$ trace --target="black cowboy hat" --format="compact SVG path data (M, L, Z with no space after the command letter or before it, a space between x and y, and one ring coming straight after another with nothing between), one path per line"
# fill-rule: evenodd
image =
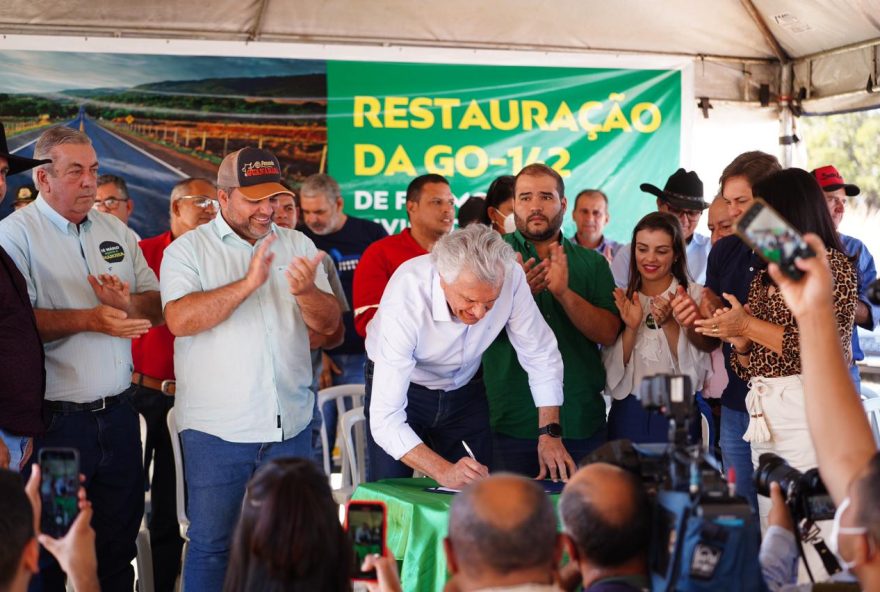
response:
M2 123L0 123L0 156L8 161L9 170L7 175L11 175L28 170L40 165L52 162L50 158L41 160L23 157L12 154L9 152L6 138L5 129Z
M642 191L653 194L676 209L700 210L707 209L710 205L703 200L703 184L696 172L689 172L680 167L673 175L669 177L663 190L649 183L644 183L639 186Z

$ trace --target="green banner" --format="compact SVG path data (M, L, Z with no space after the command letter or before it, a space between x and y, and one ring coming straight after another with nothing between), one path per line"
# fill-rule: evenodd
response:
M650 182L662 187L667 177L679 167L681 127L681 72L674 70L640 70L349 62L327 62L329 173L340 182L348 213L381 221L392 234L406 226L405 188L414 176L430 172L445 175L459 205L472 195L484 194L492 180L502 174L516 174L526 163L543 162L557 170L566 182L566 194L572 200L581 189L600 188L610 197L611 220L605 235L627 242L634 223L644 214L657 208L653 197L638 190L639 183ZM574 225L566 215L566 235L573 235Z

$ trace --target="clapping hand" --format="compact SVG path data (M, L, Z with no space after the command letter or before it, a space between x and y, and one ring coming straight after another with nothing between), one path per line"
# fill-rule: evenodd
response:
M131 305L130 287L128 282L123 282L119 277L109 274L101 274L97 276L88 274L87 279L99 301L103 304L115 308L124 312L128 312Z
M637 291L633 293L632 299L628 299L624 290L620 288L615 288L613 294L615 304L626 327L633 330L637 329L642 320L642 308Z
M315 281L317 269L325 253L320 250L315 257L311 259L304 257L295 257L289 265L286 272L291 293L295 296L302 295L316 288Z

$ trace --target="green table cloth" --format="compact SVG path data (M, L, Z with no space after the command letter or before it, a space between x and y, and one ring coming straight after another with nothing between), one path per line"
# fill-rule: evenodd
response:
M384 502L387 507L387 547L396 559L403 562L400 575L404 590L416 592L441 592L447 579L446 559L443 547L443 540L447 534L449 508L454 498L453 494L424 491L428 488L437 486L436 481L427 478L406 478L402 479L391 479L358 485L351 500L371 500ZM550 494L555 507L558 500L558 494Z

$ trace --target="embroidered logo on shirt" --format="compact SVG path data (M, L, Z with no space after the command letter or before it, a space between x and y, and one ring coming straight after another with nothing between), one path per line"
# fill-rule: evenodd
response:
M100 243L99 248L102 258L108 263L118 263L124 260L125 253L121 245L112 241L105 241Z

